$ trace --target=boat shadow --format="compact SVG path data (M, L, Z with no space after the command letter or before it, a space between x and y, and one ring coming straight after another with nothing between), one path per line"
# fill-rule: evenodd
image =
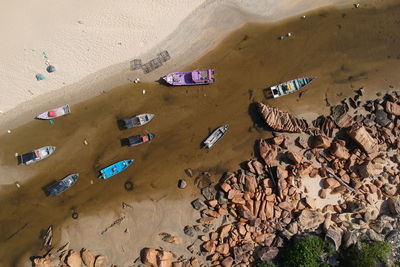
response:
M154 81L158 83L161 85L168 86L168 87L172 87L172 85L168 83L161 77L158 79Z
M122 147L126 147L124 146L129 147L129 139L127 138L124 138L120 139L121 148Z
M53 180L51 181L45 185L41 187L41 189L45 195L46 196L50 196L50 194L47 189L49 186L57 182L57 180Z

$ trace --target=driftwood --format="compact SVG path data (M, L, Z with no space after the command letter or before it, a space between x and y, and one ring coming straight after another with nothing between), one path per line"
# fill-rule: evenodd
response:
M123 216L121 217L116 220L109 226L102 231L101 234L102 235L106 232L111 228L116 225L119 225L125 218L125 216Z
M329 172L329 174L334 178L342 185L346 187L346 188L352 192L356 192L356 190L348 185L340 178L333 172L333 170L327 167L326 169L328 174Z

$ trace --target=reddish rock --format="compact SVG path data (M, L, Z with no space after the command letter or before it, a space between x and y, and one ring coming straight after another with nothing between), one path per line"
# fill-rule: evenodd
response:
M228 195L228 199L238 198L242 198L243 197L243 193L242 193L238 190L234 189L230 189L232 190L229 190Z
M163 267L170 267L172 266L173 254L170 252L161 250L157 255L157 260L158 266Z
M251 162L253 163L252 164L255 170L257 175L260 175L264 174L264 168L263 164L256 160L255 160Z
M291 151L287 152L287 156L291 163L296 165L301 163L303 159L303 154L302 156L301 152L289 152Z
M386 101L385 106L385 111L390 114L392 114L396 116L399 116L400 114L400 105L397 104L392 102Z
M280 145L285 141L285 137L282 135L275 137L272 139L273 143L274 144L279 146Z
M353 117L346 113L339 117L335 119L335 122L339 128L346 128L351 126L354 122Z
M298 223L300 228L303 230L315 229L319 227L319 225L323 223L325 219L325 218L321 212L317 211L312 211L307 209L303 209L298 219Z
M214 253L215 249L216 249L216 245L215 241L211 240L208 241L204 243L203 242L202 248L206 251L210 253Z
M229 253L229 245L226 243L224 243L220 245L216 248L216 251L222 255L228 255Z
M218 205L218 201L216 200L211 200L207 202L209 207L214 207Z
M228 234L231 230L232 228L232 224L226 224L228 225L221 226L219 232L219 239L222 243L223 240Z
M277 205L282 209L289 211L291 211L293 208L292 204L288 202L284 201L286 202L282 202L278 204L280 205Z
M337 158L342 159L347 159L351 156L350 155L347 149L344 145L338 142L333 142L330 147L330 153Z
M216 211L210 210L204 210L203 213L204 214L211 217L217 218L221 215Z
M277 166L276 171L277 176L278 180L282 179L286 179L288 176L288 171L280 166Z
M311 147L314 148L321 148L326 149L330 147L331 143L330 139L327 137L323 135L316 135L318 136L313 136L311 140Z
M225 183L224 182L221 186L221 188L225 193L226 191L226 193L230 191L231 187L229 184Z
M68 266L73 267L81 267L82 261L80 255L76 252L72 250L71 250L68 255L66 259L66 262ZM95 263L96 265L97 258L95 259Z
M252 173L256 174L256 171L252 163L253 162L251 159L249 162L248 160L247 166L249 171Z
M327 178L323 180L323 185L325 189L331 188L331 189L336 187L341 185L340 184L335 178Z
M86 266L93 267L95 260L95 255L90 251L84 248L83 247L80 253L81 253L81 257L83 262Z
M224 267L231 267L234 261L232 257L228 256L230 257L228 257L223 260L222 259L221 265Z
M314 209L316 208L316 203L314 198L306 197L305 199L305 203L309 208Z
M245 200L242 198L233 198L232 201L233 203L238 204L245 205Z
M245 191L252 193L255 193L257 186L257 182L255 177L253 176L246 176L245 179L245 187L244 185Z
M313 167L312 165L307 165L309 166L303 166L303 168L299 170L298 169L298 174L300 177L301 178L305 178L309 177L314 168Z
M340 194L345 192L346 191L346 187L342 185L336 187L332 190L331 194Z
M146 248L143 250L142 257L142 262L146 265L148 265L152 267L157 267L158 265L157 261L157 257L158 251L155 249L150 248Z
M272 165L275 160L276 160L277 154L277 147L274 145L267 143L265 140L261 139L259 145L259 152L261 157L267 165Z
M34 261L35 267L51 267L53 266L51 262L48 258L44 257L40 258L35 258Z
M348 131L347 133L368 155L374 157L379 149L379 147L377 141L373 138L371 136L366 130L364 126L358 124L354 124Z
M321 189L319 192L319 196L323 199L325 199L327 196L327 190L325 189Z
M295 140L295 144L300 147L300 148L305 149L308 147L307 144L307 142L300 136Z
M282 111L277 108L268 106L262 103L257 103L258 109L262 117L267 125L273 129L279 131L292 132L296 132L298 133L306 130L308 127L307 123L303 120L298 119L290 114L286 112Z
M350 176L347 174L345 174L341 176L342 181L348 184L350 183Z
M274 203L272 202L267 202L265 212L266 218L269 219L274 217Z

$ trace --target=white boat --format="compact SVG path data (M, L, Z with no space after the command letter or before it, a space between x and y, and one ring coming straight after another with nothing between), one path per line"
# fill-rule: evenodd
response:
M218 141L224 136L229 126L227 125L223 125L218 128L208 137L207 138L203 143L205 148L210 148Z
M141 114L126 118L121 119L122 127L126 129L128 129L145 125L146 124L151 121L154 116L154 114L144 113L145 114Z
M70 107L68 104L54 109L49 110L36 116L37 119L47 120L48 119L52 119L66 115L70 113L71 113Z
M56 147L54 146L45 146L28 153L24 154L18 156L18 163L28 165L46 158L50 156L56 149Z
M307 77L305 78L300 78L288 81L274 86L270 87L273 97L274 98L280 97L294 92L298 90L312 82L315 78L313 77Z

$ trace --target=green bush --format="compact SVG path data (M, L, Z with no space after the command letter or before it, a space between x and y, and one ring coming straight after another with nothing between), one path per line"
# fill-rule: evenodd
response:
M355 247L353 247L347 251L344 256L342 261L344 266L358 267L375 266L379 262L386 262L388 254L391 250L391 246L388 243L381 241L375 242L365 243L361 244L361 251Z
M323 253L328 252L329 248L328 244L319 237L317 236L308 236L303 239L296 242L284 252L282 260L283 266L288 267L318 267L323 264L320 259Z

